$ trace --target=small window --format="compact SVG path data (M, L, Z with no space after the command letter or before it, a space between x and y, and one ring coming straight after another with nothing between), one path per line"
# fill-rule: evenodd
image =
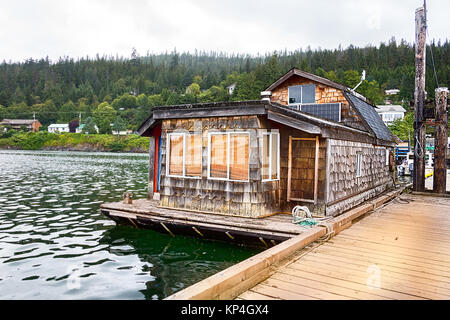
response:
M167 150L168 150L167 161L167 175L177 177L201 177L202 169L202 138L201 134L173 133L169 133L167 141L168 145Z
M191 177L200 177L202 174L202 138L201 134L189 134L185 135L186 139L186 151L185 170L186 176Z
M292 86L288 88L288 96L289 94L288 103L291 104L298 104L315 103L315 85L300 85L296 86Z
M263 146L262 169L262 177L263 181L279 180L279 154L280 150L279 145L279 133L264 133L263 138Z
M248 181L249 177L249 133L233 133L210 133L209 138L209 155L208 178L213 179L239 181Z
M169 134L169 159L168 174L171 176L183 176L183 169L184 147L183 148L184 140L184 134Z
M390 154L389 149L386 149L386 165L389 165L389 160Z
M362 173L362 154L361 152L357 152L356 157L356 177L361 177Z

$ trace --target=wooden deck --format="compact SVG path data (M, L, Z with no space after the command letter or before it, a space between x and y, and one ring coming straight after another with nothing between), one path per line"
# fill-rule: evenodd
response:
M286 214L278 214L263 218L249 218L197 212L162 208L157 206L157 202L152 200L141 199L134 200L132 204L123 204L122 202L106 203L101 205L101 210L103 214L120 223L125 223L133 225L136 227L153 229L164 233L168 233L174 236L181 234L210 239L223 240L240 243L254 244L260 246L270 247L300 234L308 229L292 223L292 215Z
M450 198L404 194L376 210L370 215L353 224L327 242L313 245L300 251L287 262L273 271L269 277L239 295L236 299L283 299L287 300L346 299L450 299Z

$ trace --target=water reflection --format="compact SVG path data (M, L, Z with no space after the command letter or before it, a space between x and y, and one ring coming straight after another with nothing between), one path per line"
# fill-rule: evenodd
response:
M219 242L203 241L187 237L172 237L148 230L139 230L124 226L117 226L98 212L101 202L120 200L124 191L131 191L138 197L146 197L148 155L95 153L10 151L0 151L0 299L160 299L178 290L253 254L255 250Z

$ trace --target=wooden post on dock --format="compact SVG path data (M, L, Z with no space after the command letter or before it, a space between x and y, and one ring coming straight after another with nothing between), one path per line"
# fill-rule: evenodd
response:
M448 88L436 88L435 93L436 112L435 121L435 139L434 162L433 192L438 193L446 193L446 179L447 181L446 162L447 145L448 129L447 104Z
M424 121L425 86L425 74L426 40L426 15L425 2L424 6L416 9L415 14L415 92L414 96L415 100L415 111L414 134L414 161L413 184L414 191L421 192L425 191L425 133L426 131Z

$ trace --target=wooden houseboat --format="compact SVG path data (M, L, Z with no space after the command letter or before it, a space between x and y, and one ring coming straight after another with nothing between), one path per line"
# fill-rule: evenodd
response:
M262 92L262 100L250 101L207 103L154 107L151 114L138 130L140 136L150 136L149 186L149 200L135 202L140 209L128 209L122 204L102 204L102 211L113 218L111 212L128 212L132 217L122 214L123 218L137 221L136 214L144 216L156 223L160 229L167 231L164 222L150 218L154 212L177 212L177 219L185 220L195 216L204 217L205 223L211 219L226 221L241 218L240 227L250 226L254 220L259 222L265 219L257 219L291 211L297 205L307 206L312 213L319 216L335 216L385 191L393 185L392 177L394 138L376 111L375 106L364 97L341 85L324 78L293 68ZM284 219L287 229L291 229L291 217ZM191 225L198 230L202 218L198 218L198 223ZM273 221L265 224L270 232L270 225L276 226ZM281 230L271 229L274 235Z

